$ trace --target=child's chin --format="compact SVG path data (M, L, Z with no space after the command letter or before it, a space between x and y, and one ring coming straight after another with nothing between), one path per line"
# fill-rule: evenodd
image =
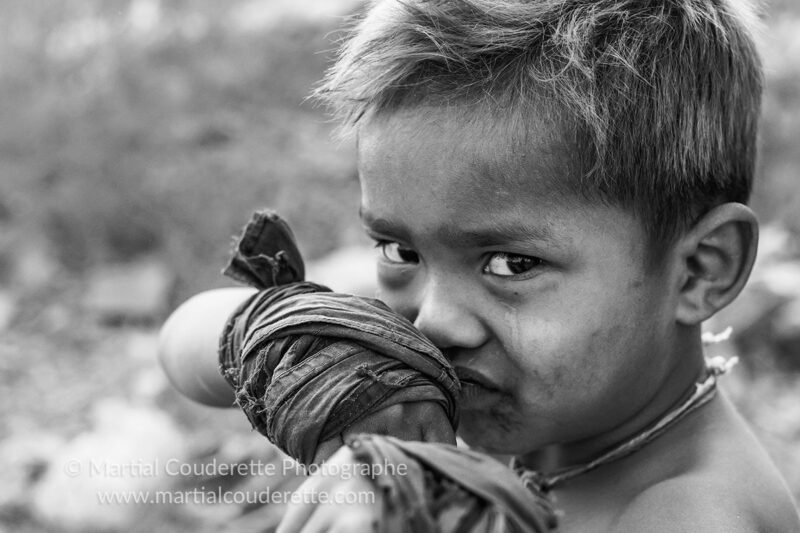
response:
M458 434L461 440L472 449L491 454L511 454L522 453L517 449L521 443L513 427L508 427L505 422L506 418L502 416L498 418L489 411L480 411L462 410Z

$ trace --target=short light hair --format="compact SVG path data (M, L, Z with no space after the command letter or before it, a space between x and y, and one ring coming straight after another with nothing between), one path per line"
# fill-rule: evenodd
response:
M342 47L338 59L316 92L350 131L372 117L422 105L460 105L496 106L497 115L517 122L530 113L555 112L575 151L580 170L577 182L585 196L633 211L640 219L655 246L662 248L713 206L726 202L747 202L752 188L762 84L761 66L753 35L758 19L747 5L731 0L380 0L373 2Z

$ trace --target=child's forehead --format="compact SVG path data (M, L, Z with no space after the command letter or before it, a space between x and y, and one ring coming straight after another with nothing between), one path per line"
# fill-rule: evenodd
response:
M561 125L549 117L530 111L524 117L499 110L477 106L422 106L383 114L361 124L357 130L358 161L359 173L384 173L391 168L395 180L414 182L419 179L418 172L435 172L443 167L462 172L461 179L477 189L487 192L499 192L506 186L536 189L540 195L578 196L576 192L580 170L573 146Z
M432 109L429 115L418 112L383 118L362 127L359 143L359 170L362 192L362 221L375 235L387 235L402 241L411 242L423 235L435 242L467 248L485 247L501 243L567 242L574 238L561 231L557 237L554 227L578 229L586 217L578 217L585 200L571 190L573 179L569 154L549 131L538 134L528 134L522 142L496 123L487 125Z

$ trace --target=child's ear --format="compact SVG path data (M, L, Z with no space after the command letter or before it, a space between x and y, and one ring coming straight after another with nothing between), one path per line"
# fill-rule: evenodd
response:
M681 285L676 317L679 323L686 325L696 325L709 318L732 301L739 293L748 279L755 259L758 239L758 223L753 211L746 206L736 203L726 203L711 210L698 221L678 242L676 248L681 271L680 281Z

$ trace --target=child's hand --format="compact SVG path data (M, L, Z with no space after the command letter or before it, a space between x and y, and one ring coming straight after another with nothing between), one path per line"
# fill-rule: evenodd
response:
M295 533L301 531L305 533L325 532L354 533L373 533L378 531L383 511L382 494L374 489L372 482L364 476L357 474L337 476L331 474L338 472L353 472L354 468L350 466L358 464L353 452L348 446L342 446L329 459L326 464L331 466L310 477L295 491L295 495L275 533Z
M324 462L336 452L342 445L347 436L363 433L390 435L403 440L434 442L449 444L455 444L455 435L452 427L442 407L436 402L417 402L394 404L371 415L357 422L348 428L340 437L323 442L317 449L314 462L318 464Z
M324 442L318 447L314 463L319 464L325 462L330 468L321 469L302 484L296 491L296 499L290 504L276 533L292 533L300 531L304 533L323 532L371 533L378 531L383 510L382 495L375 490L371 481L356 472L351 477L331 475L336 472L355 472L351 466L359 463L348 446L343 446L343 442L348 436L363 433L390 435L400 439L455 444L455 434L443 408L435 402L416 402L395 404L381 410L351 426L345 433L336 438Z

